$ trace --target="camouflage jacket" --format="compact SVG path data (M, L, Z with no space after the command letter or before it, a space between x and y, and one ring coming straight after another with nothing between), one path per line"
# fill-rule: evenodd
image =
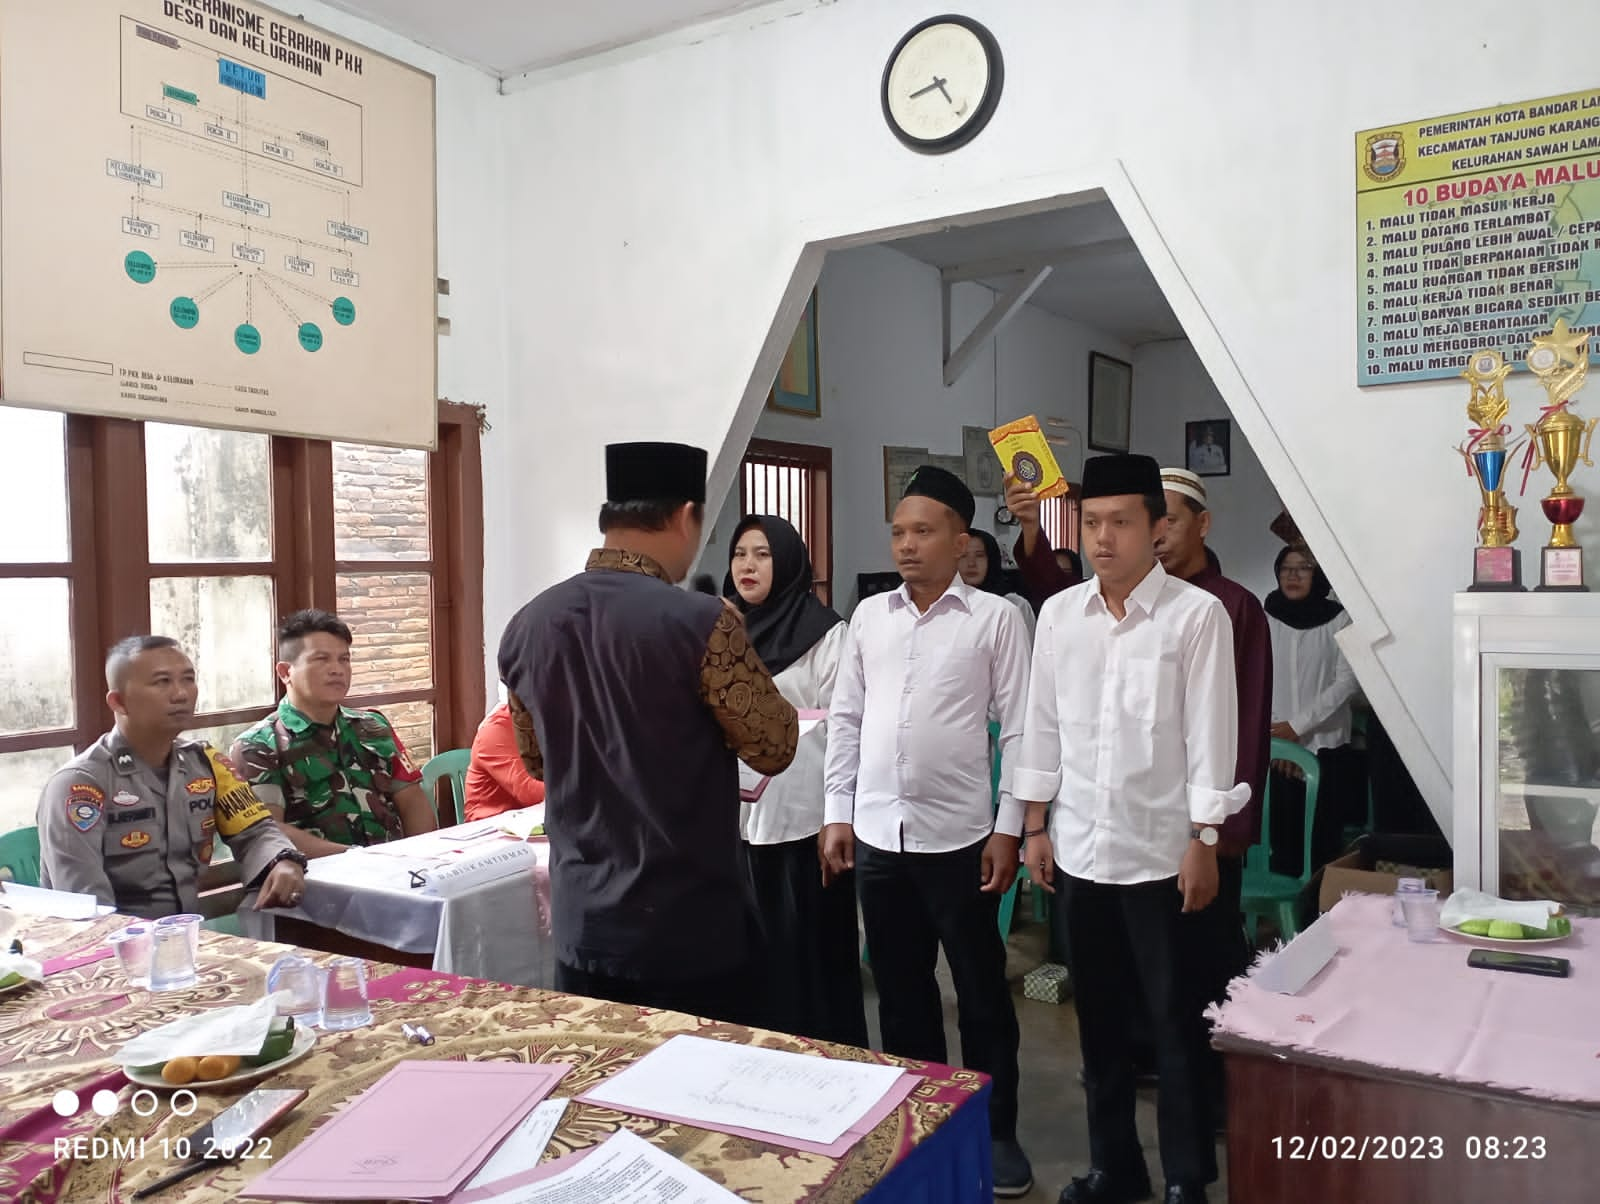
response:
M378 711L341 708L331 724L316 724L284 698L276 710L239 736L229 755L266 805L282 808L284 821L322 838L347 845L370 845L403 836L401 821L392 797L406 786L422 779L392 724Z

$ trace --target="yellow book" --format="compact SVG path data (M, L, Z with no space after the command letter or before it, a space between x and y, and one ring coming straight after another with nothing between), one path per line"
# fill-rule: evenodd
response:
M1063 496L1069 492L1069 486L1060 469L1036 417L1030 416L1007 424L991 431L988 436L1004 469L1032 488L1038 498L1047 499Z

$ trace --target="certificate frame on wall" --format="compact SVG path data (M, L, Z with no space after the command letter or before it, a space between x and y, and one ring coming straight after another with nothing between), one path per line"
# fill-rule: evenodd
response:
M1128 453L1131 441L1132 364L1101 353L1091 352L1089 360L1088 396L1089 422L1088 446L1100 451Z

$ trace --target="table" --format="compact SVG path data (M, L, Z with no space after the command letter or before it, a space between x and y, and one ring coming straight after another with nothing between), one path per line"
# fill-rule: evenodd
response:
M415 954L438 971L528 986L549 987L554 983L550 923L549 843L540 837L530 842L537 858L533 873L508 876L473 887L454 897L442 898L410 886L410 868L455 863L512 838L480 834L496 827L495 819L462 825L368 849L357 849L312 861L301 906L269 912L240 911L241 926L247 936L270 942L279 936L279 921L287 918L282 934L341 952L347 951L317 937L306 925L340 933L367 945L400 954Z
M992 1191L987 1121L988 1079L980 1074L666 1012L458 977L428 969L370 964L373 1026L349 1033L322 1033L310 1056L264 1081L266 1086L304 1088L311 1094L274 1136L278 1153L295 1145L336 1107L378 1080L400 1059L411 1057L570 1063L558 1095L576 1096L679 1032L908 1067L925 1076L904 1103L841 1160L583 1104L572 1104L552 1141L551 1157L597 1144L624 1125L748 1199L768 1201L872 1201L876 1204L988 1204ZM189 1133L243 1092L199 1093L199 1110L182 1120L162 1110L142 1121L130 1111L131 1088L110 1055L131 1036L190 1011L258 998L268 966L291 947L209 932L202 934L201 980L191 991L159 995L125 987L113 958L59 971L24 993L0 998L0 1198L34 1204L95 1200L118 1204L169 1167L152 1143ZM43 960L96 946L126 921L112 916L95 922L25 918L22 938L30 955ZM230 1198L266 1164L245 1164L210 1171L162 1193L161 1204L206 1204ZM145 1156L118 1154L79 1163L55 1157L53 1141L65 1135L126 1141L146 1137ZM58 1090L73 1089L85 1100L101 1088L117 1091L121 1107L108 1119L85 1110L69 1120L57 1116L50 1103ZM401 1022L424 1021L438 1041L426 1050L403 1040Z
M1600 1173L1600 921L1576 920L1571 941L1531 949L1570 959L1573 976L1563 980L1476 970L1465 966L1471 943L1444 936L1432 944L1414 944L1390 922L1391 897L1349 896L1327 914L1341 951L1298 995L1268 993L1247 979L1236 981L1217 1016L1213 1042L1224 1053L1228 1083L1228 1172L1231 1204L1332 1199L1387 1201L1593 1201Z

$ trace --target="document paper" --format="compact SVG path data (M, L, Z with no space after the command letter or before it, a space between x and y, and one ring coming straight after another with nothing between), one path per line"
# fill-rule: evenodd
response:
M738 770L741 799L746 802L757 802L772 779L769 775L764 775L740 761ZM798 711L798 737L804 737L826 719L827 711L802 709Z
M569 1162L573 1164L540 1181L486 1198L481 1204L739 1204L741 1198L627 1130L620 1130L595 1150L573 1155L553 1165Z
M752 1131L825 1144L837 1141L899 1084L905 1072L898 1067L841 1060L679 1035L581 1097L588 1102L653 1115L669 1115L706 1129Z

